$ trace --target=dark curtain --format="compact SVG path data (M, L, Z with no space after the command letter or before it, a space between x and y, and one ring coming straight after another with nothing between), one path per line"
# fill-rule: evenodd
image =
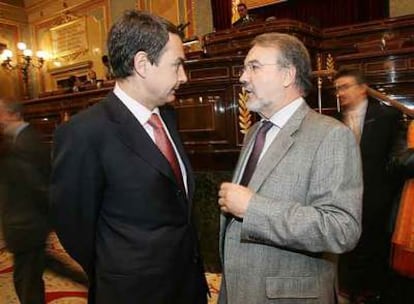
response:
M359 1L360 18L361 22L369 21L387 18L389 17L389 0L367 0L363 1Z
M211 4L213 15L213 24L214 28L216 31L230 28L231 26L232 10L232 1L230 0L211 0Z
M280 19L287 18L297 20L324 28L344 25L381 19L388 17L388 0L326 0L322 1L302 0L288 0L287 2L271 5L250 11L264 18L274 16Z
M285 18L297 20L317 26L322 28L338 26L387 18L389 13L389 0L326 0L322 1L302 0L288 0L288 1L255 9L251 9L250 12L264 19L271 16L274 16L279 19L285 19ZM213 14L214 26L216 30L226 29L231 27L231 0L211 0Z

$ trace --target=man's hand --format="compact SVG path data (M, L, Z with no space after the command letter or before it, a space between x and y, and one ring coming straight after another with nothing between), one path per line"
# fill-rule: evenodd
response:
M250 200L254 193L248 188L237 184L225 182L221 184L218 194L219 198L218 202L220 209L223 213L229 213L239 218L243 218L248 206Z

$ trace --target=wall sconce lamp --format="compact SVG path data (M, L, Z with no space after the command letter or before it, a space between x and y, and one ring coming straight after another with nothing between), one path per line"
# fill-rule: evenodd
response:
M24 85L24 97L28 98L29 78L29 69L34 68L41 69L43 66L48 56L46 52L40 50L36 53L36 57L33 56L33 51L27 48L26 44L23 42L18 42L17 47L20 52L21 53L17 55L16 62L12 62L13 52L8 49L3 50L1 57L2 62L1 64L4 69L11 71L17 69L22 73L22 77Z

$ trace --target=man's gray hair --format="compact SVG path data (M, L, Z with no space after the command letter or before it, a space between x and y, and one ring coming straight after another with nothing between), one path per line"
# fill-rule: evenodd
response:
M259 35L252 41L252 45L257 45L263 47L272 47L280 51L279 58L276 58L277 63L283 68L287 68L293 66L296 70L295 84L305 97L312 88L311 75L312 72L310 56L308 51L302 42L297 37L282 33L272 32L274 33L267 33Z

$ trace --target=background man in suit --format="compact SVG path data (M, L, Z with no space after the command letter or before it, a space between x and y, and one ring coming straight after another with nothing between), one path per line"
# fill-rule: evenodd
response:
M341 256L339 266L340 289L342 293L354 302L369 301L376 303L380 301L380 295L385 283L386 279L390 241L387 230L390 220L390 215L393 198L395 194L395 184L390 173L387 169L392 168L393 154L398 151L401 140L402 130L400 123L401 115L396 109L385 105L367 96L367 85L365 79L360 71L351 69L341 69L335 77L335 83L337 94L340 100L342 111L340 118L354 133L360 145L363 169L363 184L364 188L363 201L362 234L357 246L353 251Z
M4 133L4 139L6 143L3 148L3 152L0 161L0 182L3 193L0 198L3 203L2 213L3 231L7 247L13 253L14 261L14 268L13 277L15 289L21 304L45 304L44 285L42 277L45 265L45 241L48 230L48 189L50 166L50 157L47 149L41 142L39 134L22 118L22 104L12 101L7 102L0 99L0 128Z
M233 27L240 27L248 24L255 21L255 17L251 15L249 15L247 7L245 3L239 3L237 6L237 11L239 15L239 19L233 23Z
M360 157L357 144L351 131L334 119L316 113L310 109L303 98L311 87L310 78L311 69L309 55L303 44L296 38L287 34L269 33L256 37L244 63L244 68L240 80L249 97L247 105L250 110L259 113L263 119L253 126L247 135L234 175L232 183L222 183L219 192L219 205L222 212L220 234L220 245L224 277L220 293L219 303L247 303L252 304L275 303L335 303L336 254L351 250L356 244L360 234L362 183Z
M163 106L175 100L175 93L179 86L187 81L183 64L185 59L182 44L175 26L163 18L142 12L132 10L126 12L112 27L109 33L108 44L109 57L116 80L115 88L102 102L81 113L57 129L55 136L54 165L52 177L52 207L56 229L61 242L70 255L78 261L87 273L89 279L90 303L106 304L157 303L201 304L207 301L207 287L197 241L197 234L193 225L191 200L194 188L193 175L175 124L175 118L171 108Z

